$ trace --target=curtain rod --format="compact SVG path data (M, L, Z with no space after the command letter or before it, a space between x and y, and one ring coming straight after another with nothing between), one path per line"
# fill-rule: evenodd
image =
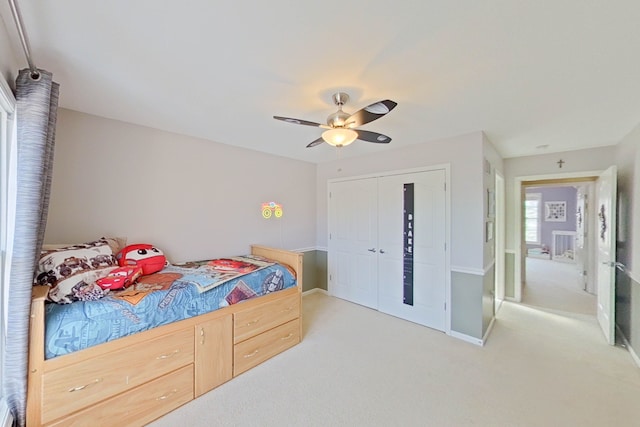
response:
M40 76L40 72L32 60L30 47L26 32L25 33L21 14L17 4L15 0L9 0L13 16L18 32L21 42L31 74L32 78L37 80Z

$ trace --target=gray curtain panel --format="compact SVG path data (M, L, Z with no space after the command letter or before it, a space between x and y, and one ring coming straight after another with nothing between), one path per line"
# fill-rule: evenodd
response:
M16 81L17 141L17 194L15 230L9 287L9 307L4 370L2 377L2 387L17 425L25 426L27 380L29 319L33 281L35 268L43 243L48 207L51 181L59 87L57 83L53 82L51 73L41 70L39 79L32 79L29 69L21 70Z

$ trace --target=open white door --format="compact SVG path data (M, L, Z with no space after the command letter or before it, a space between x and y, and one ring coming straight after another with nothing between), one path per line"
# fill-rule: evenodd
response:
M597 319L609 344L615 344L615 282L616 204L617 171L615 166L611 166L598 177L597 184L597 202L596 206L598 254L597 259Z
M574 251L576 266L578 271L579 283L580 289L588 291L587 275L586 274L588 263L588 253L589 247L587 238L588 222L589 218L588 211L588 198L586 185L580 185L577 190L576 223L576 233Z

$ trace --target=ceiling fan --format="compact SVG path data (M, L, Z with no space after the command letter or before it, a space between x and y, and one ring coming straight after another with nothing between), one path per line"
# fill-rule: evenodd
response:
M357 139L368 142L377 143L389 143L392 139L385 135L379 133L363 130L355 129L358 127L375 120L385 115L395 108L397 103L390 100L383 100L369 105L359 110L353 114L348 114L342 110L342 106L349 101L349 95L340 91L332 96L334 103L338 106L338 110L327 117L327 125L305 120L278 116L274 116L275 119L290 123L323 128L328 130L323 132L321 137L308 144L307 148L316 146L324 142L337 147L342 147L350 144Z

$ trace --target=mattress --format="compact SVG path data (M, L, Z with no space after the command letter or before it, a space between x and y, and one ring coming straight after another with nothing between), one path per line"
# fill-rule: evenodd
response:
M177 321L193 317L253 298L295 286L297 282L294 271L287 266L271 262L251 272L247 272L212 276L206 272L208 261L168 266L159 272L142 278L137 284L123 291L113 292L96 301L77 301L70 304L47 304L45 311L45 358L49 359Z

